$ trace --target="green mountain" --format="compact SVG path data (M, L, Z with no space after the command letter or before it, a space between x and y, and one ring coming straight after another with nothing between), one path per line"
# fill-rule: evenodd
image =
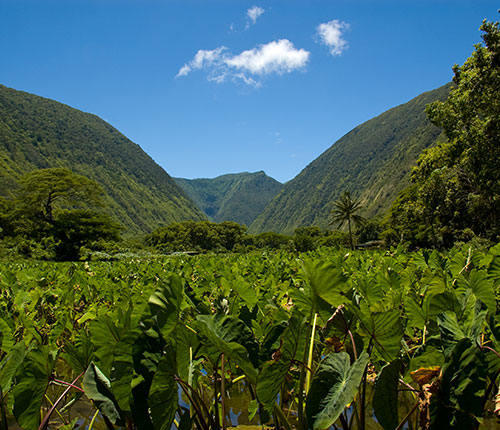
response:
M174 178L177 183L183 188L186 193L205 213L214 222L233 221L249 226L281 189L284 185L260 171L255 173L243 173L223 175L212 179L190 179Z
M359 197L364 207L362 215L371 217L383 214L389 207L399 192L409 184L409 172L422 150L435 143L442 131L429 122L424 111L425 105L436 100L445 100L452 85L448 84L435 90L424 93L404 104L389 110L357 127L336 142L327 150L311 163L296 177L285 185L282 191L277 195L257 218L250 227L251 232L273 231L291 234L297 226L317 225L324 228L328 227L329 214L332 208L331 203L337 199L344 190L350 191L352 195Z
M129 234L150 231L158 226L172 222L190 219L196 220L207 219L204 215L175 183L172 178L139 147L106 122L94 115L85 113L55 101L5 87L0 84L0 195L8 196L17 185L18 178L31 170L52 167L66 167L79 174L89 177L102 185L106 193L104 199L108 212L123 224Z

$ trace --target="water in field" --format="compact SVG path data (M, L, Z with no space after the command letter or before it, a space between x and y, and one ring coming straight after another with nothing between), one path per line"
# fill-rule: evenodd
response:
M63 405L72 402L66 410L63 409L60 415L54 413L47 430L54 430L64 428L64 430L87 430L93 419L92 430L104 430L108 429L102 417L91 404L85 395L70 394L61 404ZM226 423L227 427L239 428L241 430L247 430L268 429L272 428L261 424L258 413L251 420L248 406L252 400L251 395L244 382L240 381L228 389L226 400ZM494 430L500 428L500 419L493 414L494 404L490 401L486 406L486 416L479 428L483 430ZM371 390L369 385L367 393L366 430L382 430L382 426L377 421L374 415L372 407ZM410 395L402 396L399 407L399 418L404 417L414 404ZM419 430L418 412L412 414L412 418L402 428L406 430ZM62 391L62 387L50 385L47 395L50 399L58 398ZM187 400L179 386L179 405L185 408L189 407ZM21 430L12 417L9 421L9 430ZM211 404L213 393L208 389L204 394L207 404ZM293 412L285 411L291 423L295 424ZM346 415L347 420L351 419L352 411L348 409ZM51 405L47 402L42 413L45 414ZM351 429L356 429L355 421ZM173 423L172 430L178 427ZM337 428L343 428L337 422ZM116 430L125 430L117 426ZM64 424L72 422L73 426ZM176 420L180 419L176 415Z

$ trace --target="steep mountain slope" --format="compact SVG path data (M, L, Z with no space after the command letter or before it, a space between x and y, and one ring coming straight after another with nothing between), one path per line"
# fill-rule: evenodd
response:
M336 142L326 151L310 164L296 177L285 185L282 191L275 197L251 226L250 232L273 231L287 233L292 233L297 226L316 225L326 228L332 203L345 189L360 198L364 207L363 215L370 217L379 215L386 211L400 190L407 186L411 168L423 149L433 144L441 134L440 130L429 122L424 111L426 105L433 101L446 99L451 83L435 90L424 93L404 104L389 110L357 127Z
M176 184L170 176L159 166L136 144L132 142L110 125L94 115L82 112L57 102L0 85L0 195L8 196L16 186L17 179L25 173L34 169L53 167L65 167L99 182L104 188L106 193L104 197L108 212L124 225L128 233L147 232L163 224L188 219L200 220L206 218L203 214Z
M284 185L260 171L255 173L245 173L223 175L212 179L195 179L191 180L179 178L174 178L177 183L184 189L187 194L205 213L211 219L216 222L227 221L234 221L249 226Z

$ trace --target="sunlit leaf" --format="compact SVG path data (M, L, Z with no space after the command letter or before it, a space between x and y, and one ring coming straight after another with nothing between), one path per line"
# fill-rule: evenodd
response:
M359 385L363 376L369 357L366 352L362 352L358 359L351 366L349 355L344 352L328 354L320 363L313 380L307 398L306 409L307 419L310 426L315 430L319 430L328 429L338 418L346 406L351 403L358 390Z
M92 362L89 366L84 376L83 385L86 394L94 403L102 414L108 418L113 424L123 425L122 413L111 390L111 384L109 380L96 365Z

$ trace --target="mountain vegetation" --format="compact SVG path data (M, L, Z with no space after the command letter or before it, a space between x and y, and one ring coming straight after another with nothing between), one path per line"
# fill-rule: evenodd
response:
M281 183L266 175L263 171L252 173L243 173L223 175L212 179L190 179L174 178L177 183L196 204L203 210L210 220L217 222L232 221L249 226L283 187Z
M454 79L455 87L446 101L431 103L426 110L432 122L443 129L447 139L427 150L420 156L411 176L412 185L403 192L391 208L390 216L391 234L394 241L402 240L418 247L451 247L456 240L466 241L476 237L497 242L500 238L500 146L500 29L498 23L483 22L482 26L484 45L477 45L475 50L463 65L454 67Z
M359 200L363 210L359 214L368 218L384 214L401 190L409 184L409 172L422 150L433 145L441 134L441 130L429 121L425 113L425 106L433 101L446 99L451 87L451 83L435 90L424 93L404 104L394 108L360 125L339 140L303 170L296 178L285 184L282 190L269 204L249 228L251 232L273 231L291 234L300 225L316 225L326 229L333 201L337 200L343 191L348 191Z
M82 112L60 103L0 85L0 196L12 199L19 186L19 179L25 174L36 169L55 168L65 168L98 182L104 191L102 197L107 213L124 226L128 234L149 232L161 225L189 219L202 220L205 216L176 184L170 176L139 147L106 122L94 115Z

